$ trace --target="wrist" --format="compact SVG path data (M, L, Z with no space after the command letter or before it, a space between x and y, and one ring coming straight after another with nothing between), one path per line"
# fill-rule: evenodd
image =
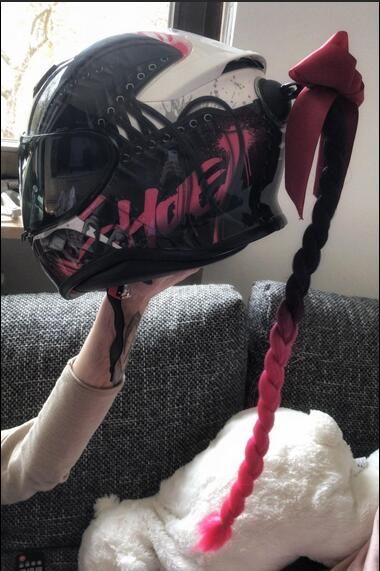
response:
M107 297L104 297L93 326L80 352L74 362L72 366L74 374L84 383L92 387L101 388L109 388L112 386L111 381L110 352L112 344L115 338L114 313L113 309ZM122 299L122 308L124 316L125 334L122 362L120 363L121 371L125 370L128 358L135 336L138 324L144 311L149 302L149 298L132 296L134 297ZM119 379L122 380L122 373Z
M81 349L81 351L71 365L72 372L80 382L92 388L105 389L111 388L109 367L106 355L102 358L100 354L96 360L95 360L89 351Z

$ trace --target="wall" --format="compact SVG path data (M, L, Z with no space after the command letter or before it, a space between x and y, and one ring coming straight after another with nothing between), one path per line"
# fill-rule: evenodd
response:
M358 68L363 75L366 86L366 101L360 109L360 121L354 150L340 206L334 219L329 241L324 250L322 263L313 279L313 286L322 290L362 296L378 297L379 252L378 247L379 217L378 146L379 128L378 105L379 60L378 31L378 2L239 2L233 44L238 47L257 51L266 57L268 65L268 77L284 82L289 81L287 70L303 57L318 47L338 30L347 30L350 38L350 49L358 61ZM246 299L252 282L261 279L286 280L289 274L292 256L301 243L302 234L309 220L314 201L310 186L303 222L299 222L295 209L289 200L282 184L280 202L289 222L287 227L281 231L249 246L240 254L205 269L203 282L232 282Z
M1 239L1 269L3 280L1 288L1 294L7 294L45 292L51 292L56 291L52 283L44 273L33 253L29 243L14 239L10 240L6 239Z

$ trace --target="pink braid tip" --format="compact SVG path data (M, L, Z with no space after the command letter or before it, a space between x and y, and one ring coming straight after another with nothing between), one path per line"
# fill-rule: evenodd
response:
M270 347L265 357L264 368L259 380L258 418L253 429L253 433L246 446L245 453L245 458L240 466L237 479L232 486L229 496L222 505L220 513L214 513L208 516L200 523L199 528L201 539L194 549L198 552L208 553L217 551L229 541L233 533L232 527L234 522L244 510L245 500L252 492L258 479L264 470L264 458L269 448L269 434L273 427L275 419L275 413L281 403L281 392L285 376L285 367L289 361L298 332L298 328L284 301L278 310L277 319L270 332Z
M214 513L207 516L199 525L199 531L201 535L201 539L195 547L195 551L204 553L208 553L217 551L227 543L232 536L232 527L223 522L219 513Z

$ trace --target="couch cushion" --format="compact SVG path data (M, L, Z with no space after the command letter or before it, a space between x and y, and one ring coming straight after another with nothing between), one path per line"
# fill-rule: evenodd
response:
M343 430L346 441L351 445L354 455L359 456L368 455L379 446L378 411L379 356L378 317L378 300L345 296L312 290L306 299L306 312L292 358L288 366L283 394L283 406L307 412L311 409L318 409L330 414ZM284 285L263 280L253 286L249 303L249 393L248 404L253 405L257 400L257 383L263 364L263 355L268 347L268 332L284 294Z
M231 286L180 286L164 292L152 301L142 320L128 367L126 385L66 483L49 492L38 494L26 502L2 508L2 570L13 569L15 552L23 547L43 548L48 562L48 569L68 571L77 567L71 563L83 531L90 521L94 499L107 493L115 493L124 498L137 498L156 493L161 480L169 476L207 446L230 417L244 407L247 351L247 336L245 308L240 296ZM78 352L90 328L101 299L100 294L89 294L73 301L65 301L55 294L29 294L2 297L2 427L7 428L21 423L37 415L67 360Z

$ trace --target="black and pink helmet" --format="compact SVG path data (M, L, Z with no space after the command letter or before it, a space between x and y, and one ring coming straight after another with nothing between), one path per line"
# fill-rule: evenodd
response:
M34 102L26 135L21 138L20 179L24 228L43 267L66 299L90 290L103 289L211 263L235 253L251 242L282 228L287 223L276 200L281 173L282 127L289 111L291 90L265 78L265 60L258 54L235 49L196 35L172 32L165 34L147 33L116 36L97 43L71 60L51 69L36 86Z

